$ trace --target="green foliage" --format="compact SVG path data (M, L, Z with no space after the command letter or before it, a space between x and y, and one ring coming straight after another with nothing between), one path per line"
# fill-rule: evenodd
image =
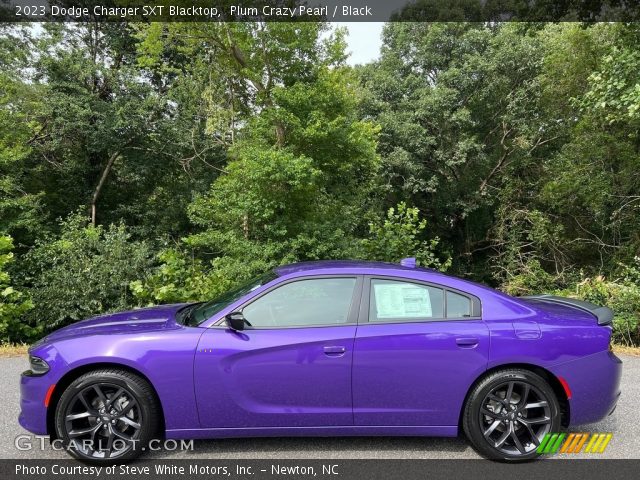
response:
M42 107L37 87L21 81L20 74L28 65L30 57L28 47L29 37L26 30L6 24L0 24L0 231L10 233L20 242L24 235L33 235L42 225L42 213L39 209L39 193L25 191L26 176L21 167L32 152L30 141L37 132L40 126L33 113Z
M427 226L427 221L420 218L420 213L418 209L409 207L402 201L397 207L388 209L386 217L382 223L369 223L369 237L362 241L366 258L374 260L398 263L404 257L415 257L420 266L434 268L444 271L450 266L451 262L450 256L443 262L437 257L437 249L440 239L436 237L430 240L422 240Z
M511 295L518 296L549 292L557 287L558 278L550 274L542 268L539 260L535 259L530 259L524 263L519 265L517 269L509 272L509 276L501 285L502 290Z
M640 119L640 84L638 80L638 72L640 68L640 53L637 48L640 44L640 29L634 25L625 32L626 36L618 41L619 45L614 45L611 49L602 59L599 69L588 77L589 89L585 94L581 102L582 107L603 116L605 121L611 124L620 122L624 123L631 122L637 126Z
M208 262L193 257L192 253L184 250L170 249L160 253L157 258L161 265L141 280L136 280L130 283L130 288L134 295L141 304L152 305L160 303L174 303L210 300L259 273L263 273L275 265L263 261L257 256L263 253L257 250L247 251L247 257L236 260L231 257L220 257Z
M341 32L321 40L324 24L304 24L291 25L277 24L256 25L250 24L151 26L144 34L142 62L169 72L173 64L161 59L174 57L177 51L205 50L208 57L218 59L216 64L194 64L193 68L207 71L207 86L203 94L207 101L207 129L227 150L229 158L221 174L211 185L207 193L196 198L188 208L189 219L199 230L185 237L179 249L165 252L160 257L161 266L148 277L131 286L143 302L207 299L245 279L280 264L308 259L347 257L356 250L354 236L363 225L358 215L370 200L378 163L375 140L376 126L357 118L357 85L351 72L339 66L344 58ZM157 31L161 27L177 43L164 45ZM184 39L184 31L199 35L196 43Z
M130 288L133 294L141 303L151 305L159 303L173 303L206 300L216 289L215 283L212 283L201 260L187 257L184 253L170 248L158 254L159 267L144 280L136 280L130 283Z
M318 193L317 181L320 172L313 166L311 159L281 150L250 146L238 152L240 158L229 163L224 174L213 184L209 193L193 202L189 209L191 219L197 226L221 226L189 238L192 245L212 244L215 252L236 253L233 246L226 243L234 238L241 240L254 240L283 239L298 234L317 206L314 201ZM221 235L220 241L215 240Z
M613 341L618 344L629 346L640 346L640 284L623 280L615 281L607 280L602 276L585 278L570 289L559 291L559 294L578 298L589 301L597 305L606 305L614 310L613 333Z
M13 243L11 237L4 235L0 235L0 341L4 342L9 341L14 341L19 338L26 338L38 333L23 322L23 318L26 313L33 308L33 303L21 292L16 290L12 285L10 276L6 269L7 265L13 260Z
M557 224L546 214L538 210L529 210L524 206L516 207L505 203L496 213L496 218L491 235L495 240L495 254L491 262L494 277L506 292L513 295L524 295L542 292L556 287L562 280L566 262L561 250L560 239L563 232L562 226ZM504 195L511 195L506 190ZM548 273L551 269L555 274Z
M12 309L36 305L30 312L3 314L4 335L14 341L37 336L47 329L99 313L150 303L205 300L253 275L283 263L330 258L364 258L394 261L416 255L420 263L490 283L516 294L564 291L615 305L617 341L637 342L637 287L640 277L634 258L640 253L639 41L639 27L632 23L391 23L385 26L380 60L353 69L345 64L345 31L323 22L234 22L128 24L111 22L0 26L0 231L13 236L17 260L2 266L12 277L3 284ZM96 227L86 226L93 207ZM79 206L81 213L60 224Z
M77 214L62 222L60 237L41 240L24 258L25 270L23 281L29 287L28 292L35 301L35 307L27 317L28 323L41 331L47 331L65 324L106 312L130 309L137 305L129 290L129 283L143 276L151 265L151 253L147 242L133 241L124 226L95 227L88 225L84 217Z
M239 280L279 264L300 260L349 256L355 249L354 236L364 229L362 212L373 199L378 160L375 148L376 126L357 118L357 91L353 76L343 68L328 68L336 62L335 54L318 56L318 49L333 51L340 38L321 42L318 36L321 30L313 29L307 36L292 43L278 44L278 50L296 48L297 52L287 50L294 60L304 62L305 75L293 76L263 64L264 59L256 58L252 67L268 76L260 82L247 70L223 72L229 82L241 75L265 95L255 98L265 106L246 119L247 127L229 148L230 160L207 194L196 199L188 209L190 220L201 229L184 240L190 248L215 258L212 276L229 269ZM234 27L228 41L240 49L247 39ZM279 27L269 26L276 36L285 34ZM318 63L308 64L307 58L317 57ZM266 46L276 47L271 41Z
M404 201L419 208L430 219L432 231L460 255L454 255L455 268L461 272L477 247L483 247L501 191L508 183L530 173L530 168L546 156L546 150L554 140L556 126L538 115L541 88L537 76L541 68L543 53L539 37L516 24L490 25L463 23L396 23L385 26L382 55L379 61L360 69L361 81L369 92L364 96L363 113L381 123L380 147L389 205Z

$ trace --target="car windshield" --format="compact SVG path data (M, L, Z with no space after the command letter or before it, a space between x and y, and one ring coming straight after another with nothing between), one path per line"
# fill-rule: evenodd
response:
M275 271L270 271L252 279L210 301L192 304L184 308L180 312L180 317L181 323L194 326L199 325L226 307L238 300L245 295L266 284L277 277Z

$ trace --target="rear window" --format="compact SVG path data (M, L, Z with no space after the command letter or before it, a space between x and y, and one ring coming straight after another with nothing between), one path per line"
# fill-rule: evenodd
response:
M446 291L447 318L452 318L471 317L471 300L466 296L450 291Z

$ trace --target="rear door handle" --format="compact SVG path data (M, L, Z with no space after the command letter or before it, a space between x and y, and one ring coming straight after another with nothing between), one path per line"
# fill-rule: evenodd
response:
M330 356L341 356L346 352L346 348L343 346L326 346L323 348L325 355Z
M479 342L478 338L474 337L457 337L456 340L457 345L464 348L471 348L477 346Z

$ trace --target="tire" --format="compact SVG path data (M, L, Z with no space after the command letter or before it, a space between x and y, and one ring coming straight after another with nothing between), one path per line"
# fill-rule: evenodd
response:
M55 430L65 449L72 456L87 463L102 464L122 463L138 457L148 444L159 432L161 412L154 390L147 381L132 373L117 369L100 369L83 374L72 382L63 392L55 409Z
M520 462L534 459L540 455L536 451L537 447L546 433L558 432L561 425L561 415L559 402L552 388L542 377L530 371L519 369L506 369L492 373L483 379L473 388L466 402L463 415L463 430L475 450L486 458L508 462Z

